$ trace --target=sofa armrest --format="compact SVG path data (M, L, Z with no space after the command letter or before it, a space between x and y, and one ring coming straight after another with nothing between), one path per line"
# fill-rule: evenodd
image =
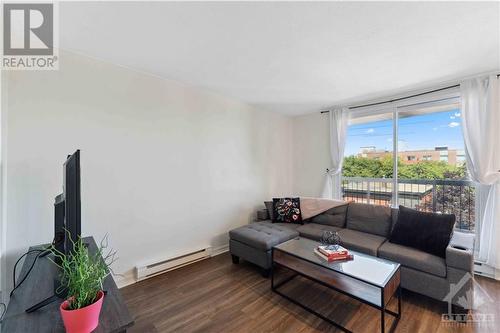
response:
M473 250L462 247L455 245L450 244L446 250L446 264L447 266L466 271L472 273L474 267L473 254Z

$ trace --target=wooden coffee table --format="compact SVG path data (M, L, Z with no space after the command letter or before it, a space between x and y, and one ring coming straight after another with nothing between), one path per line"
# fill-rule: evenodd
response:
M351 332L347 328L319 313L310 307L287 295L279 290L282 286L291 281L297 276L301 276L327 287L380 310L381 318L381 332L385 332L385 317L386 313L396 317L388 331L393 331L400 320L401 311L400 264L387 260L354 251L350 251L354 256L354 260L337 262L328 262L316 255L313 251L320 243L306 238L298 237L273 247L272 256L271 287L273 291L346 332ZM284 267L294 273L278 282L275 274L277 267ZM389 311L386 307L389 302L396 294L398 301L398 312Z

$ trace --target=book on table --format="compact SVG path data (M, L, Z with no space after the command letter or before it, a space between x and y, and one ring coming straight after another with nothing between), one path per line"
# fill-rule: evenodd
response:
M348 254L349 254L348 250L343 247L339 245L320 245L317 250L326 256L344 256Z
M328 256L321 252L319 248L319 247L314 249L314 253L320 257L321 258L329 262L336 261L349 260L353 259L353 255L348 253L349 252L342 254L337 254Z

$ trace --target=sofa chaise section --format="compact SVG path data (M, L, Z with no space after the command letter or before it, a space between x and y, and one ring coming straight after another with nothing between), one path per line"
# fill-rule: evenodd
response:
M240 257L263 268L263 275L267 276L272 263L271 252L272 247L299 236L299 232L295 230L300 225L286 225L279 223L271 223L271 221L262 221L240 227L229 232L230 241L229 248L234 263L238 263Z

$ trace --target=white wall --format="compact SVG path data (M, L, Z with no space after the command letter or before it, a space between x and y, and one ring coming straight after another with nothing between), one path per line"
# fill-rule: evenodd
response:
M84 235L94 235L98 240L108 233L111 247L118 251L119 259L114 268L116 272L129 274L136 264L206 246L219 246L227 244L227 231L248 222L254 211L265 199L291 193L291 118L273 113L261 111L237 101L117 66L78 55L61 52L60 70L43 72L9 72L5 81L7 100L2 111L6 188L5 221L8 282L3 278L3 291L11 288L10 276L14 261L30 245L50 242L53 234L53 198L62 191L63 172L62 165L68 153L81 149L82 181L82 229Z
M317 113L300 116L293 118L293 194L303 196L319 197L322 192L325 180L326 168L331 167L329 147L329 135L328 114L322 114L318 112Z

